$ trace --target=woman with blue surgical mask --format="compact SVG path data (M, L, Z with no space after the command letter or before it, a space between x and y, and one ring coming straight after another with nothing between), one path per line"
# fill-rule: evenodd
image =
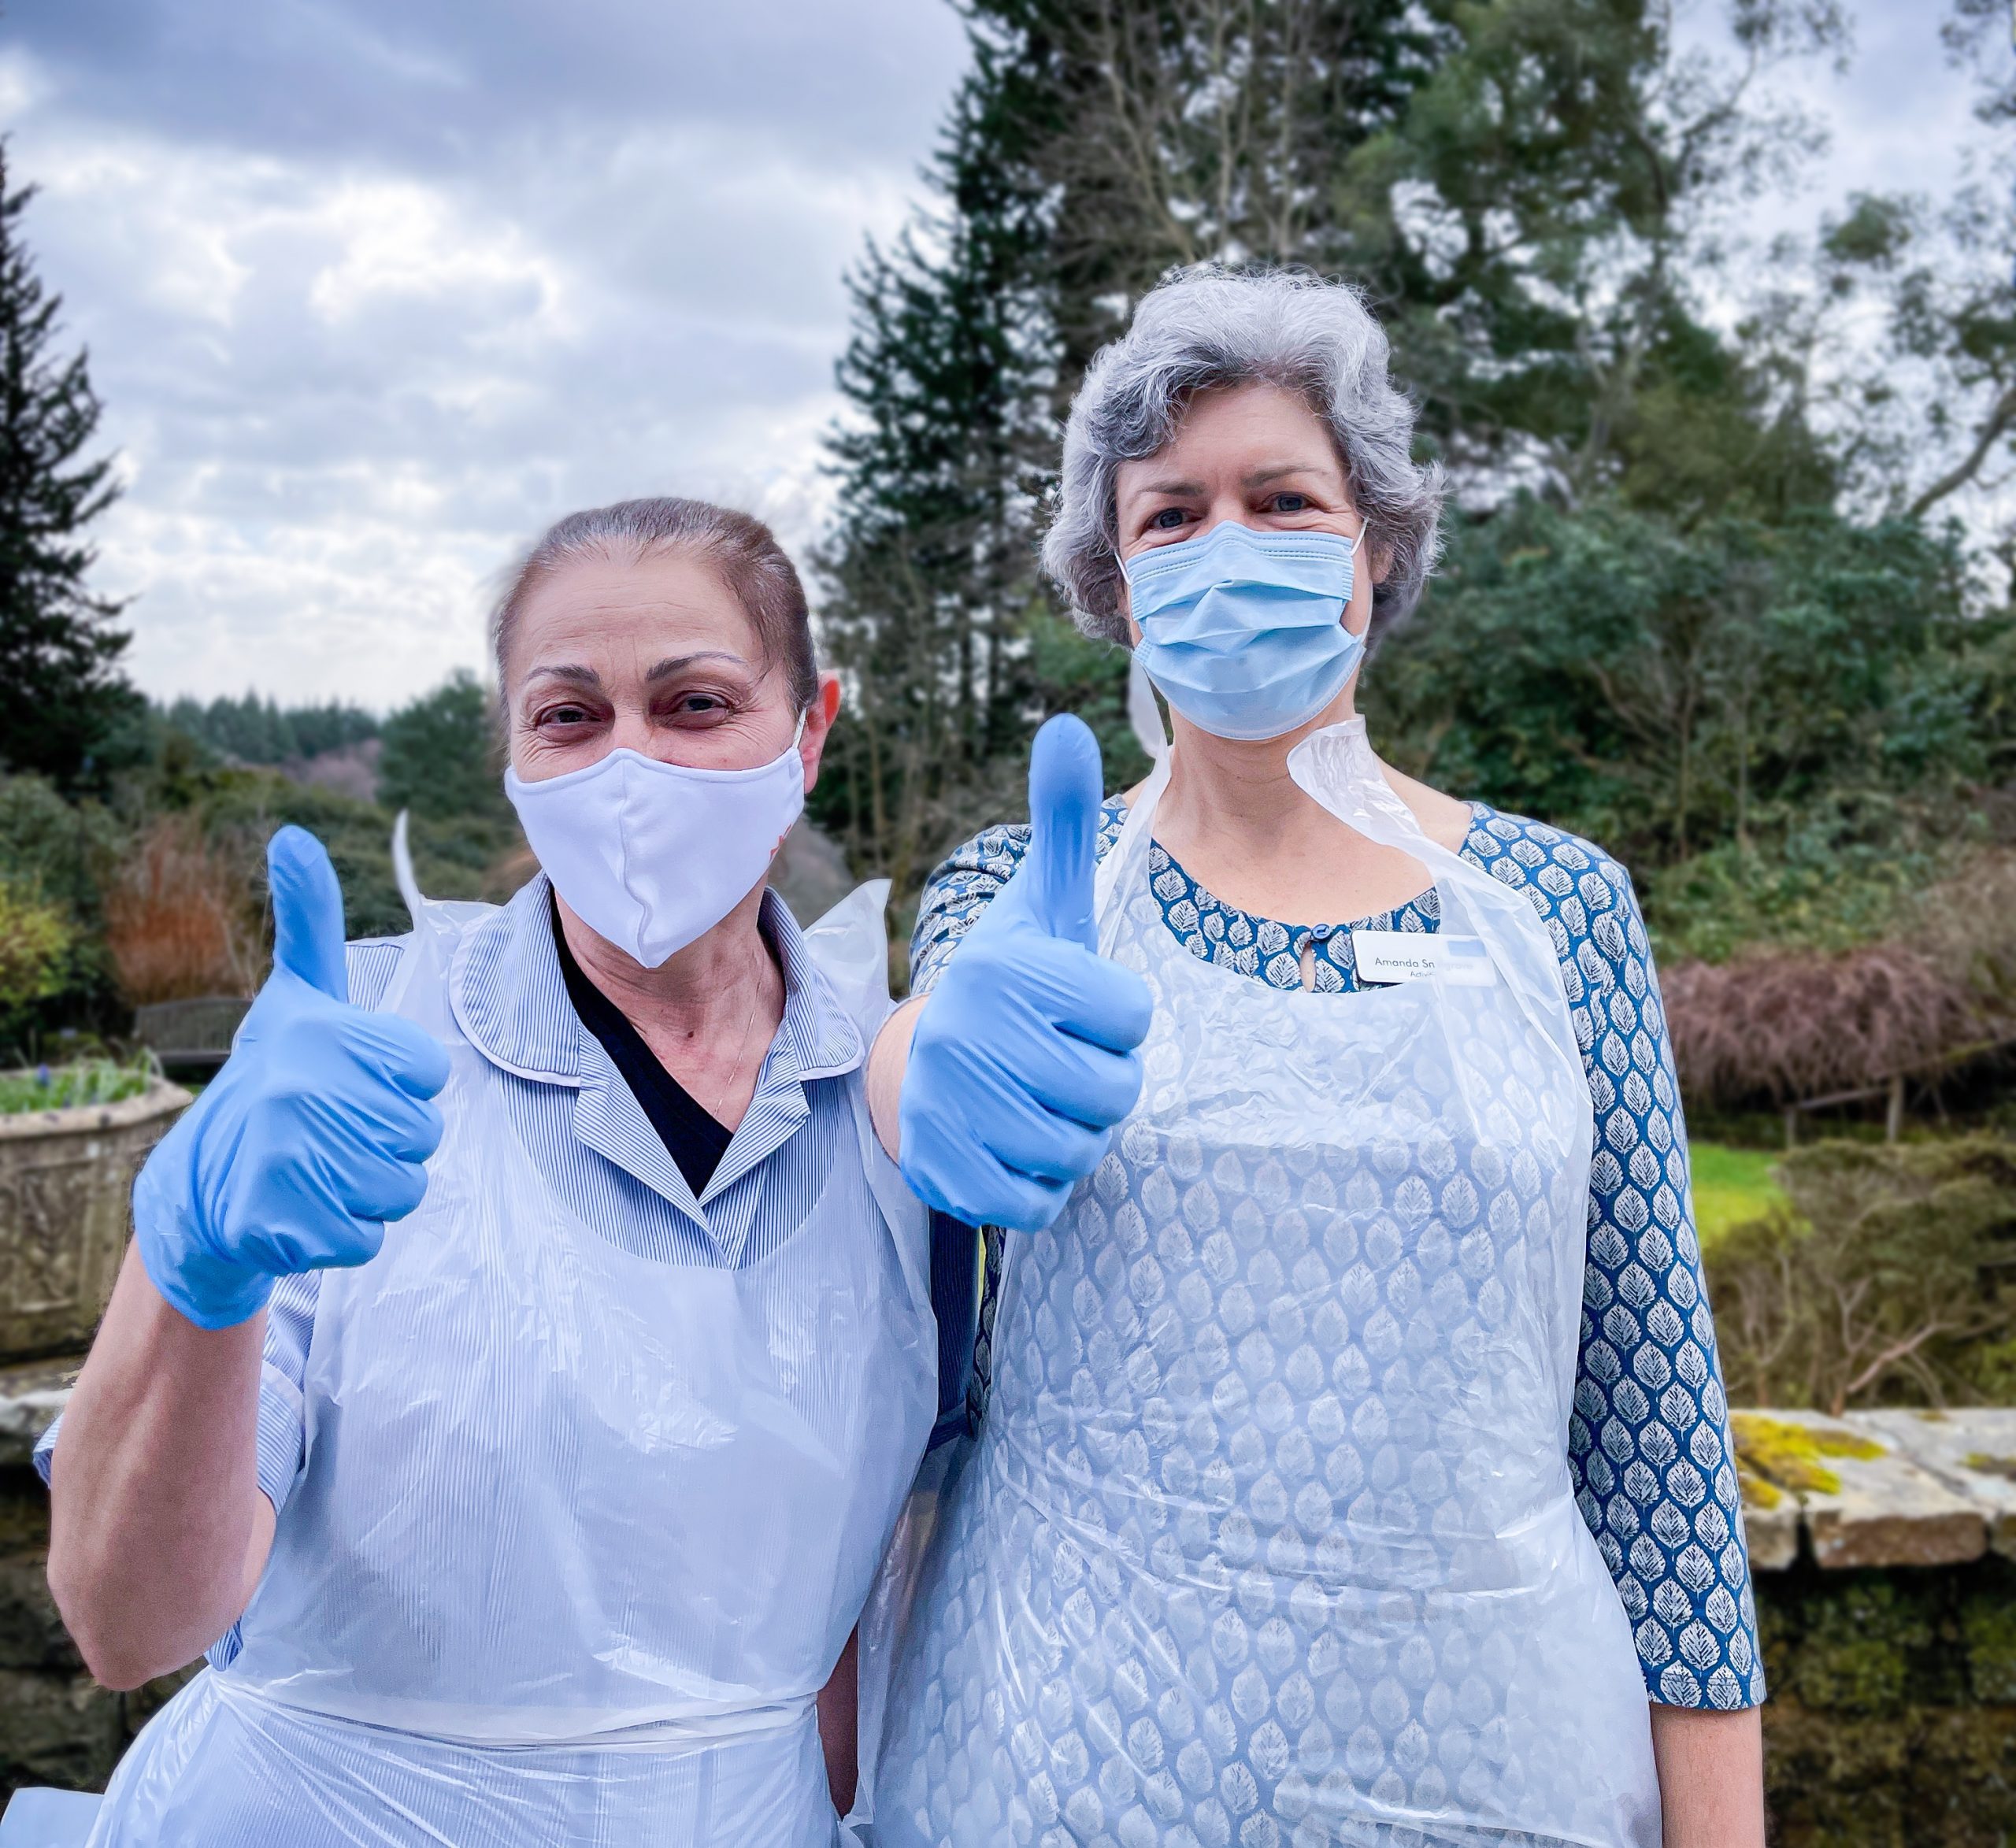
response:
M1385 339L1352 290L1299 276L1200 271L1165 283L1090 367L1070 417L1047 564L1089 633L1132 646L1137 721L1158 767L1142 787L1105 802L1089 736L1057 720L1036 740L1028 828L994 828L954 853L926 886L912 952L915 998L883 1030L870 1068L877 1124L926 1200L989 1231L976 1437L947 1480L917 1576L870 1792L876 1848L973 1848L1001 1841L1151 1848L1317 1848L1317 1844L1724 1848L1762 1845L1761 1669L1728 1422L1691 1219L1684 1128L1644 928L1625 872L1592 843L1425 787L1377 760L1354 704L1368 643L1410 611L1434 558L1440 480L1411 458L1412 408L1387 378Z
M936 1353L922 1211L874 1139L864 1097L865 1051L888 1009L881 887L865 888L808 931L765 883L817 774L839 690L816 668L799 580L765 527L694 501L656 499L575 514L540 540L502 598L495 641L510 746L507 787L542 870L502 907L410 901L411 934L345 947L341 897L327 854L298 829L274 839L275 968L220 1076L154 1153L135 1188L135 1241L67 1413L38 1453L53 1490L50 1580L65 1620L99 1679L128 1689L207 1654L209 1665L139 1735L97 1813L66 1823L100 1848L828 1848L853 1783L854 1627L934 1420Z

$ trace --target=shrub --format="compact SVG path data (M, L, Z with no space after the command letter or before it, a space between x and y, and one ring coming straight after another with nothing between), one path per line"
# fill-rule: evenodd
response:
M2001 1282L2016 1248L2016 1143L1984 1136L1892 1146L1829 1141L1787 1153L1778 1170L1791 1206L1727 1234L1706 1259L1725 1380L1733 1403L1818 1408L1836 1416L1851 1405L1963 1402L1993 1396L2003 1383L2004 1342L2016 1328L2016 1293Z
M1973 987L1964 965L1943 965L1906 943L1877 943L1829 957L1770 950L1718 965L1688 962L1667 972L1661 985L1677 1065L1691 1099L1729 1105L1760 1097L1783 1103L1868 1087L1898 1075L1935 1069L1966 1050L1992 1043L2007 1028L1998 1007Z
M1782 1104L1875 1087L1896 1078L1929 1079L2016 1039L2016 855L1999 848L1971 854L1952 878L1925 885L1896 912L1882 939L1833 950L1815 945L1756 945L1725 961L1683 961L1665 971L1661 985L1677 1068L1691 1103L1727 1110L1762 1102Z
M230 860L206 842L193 817L168 814L151 822L106 897L106 940L124 994L135 1005L206 995L250 994L257 983L261 961L259 925L250 887Z
M0 1010L13 1010L49 997L60 991L72 933L60 913L9 880L0 878Z

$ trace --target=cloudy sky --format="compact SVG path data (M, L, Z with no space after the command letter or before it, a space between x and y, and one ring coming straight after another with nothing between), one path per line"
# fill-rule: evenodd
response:
M482 657L482 609L498 569L550 517L573 506L642 491L697 492L753 507L802 547L823 513L817 436L837 411L831 368L846 331L841 275L868 234L895 230L920 193L917 174L964 59L959 24L944 0L9 0L0 24L0 128L10 135L10 179L40 186L27 232L75 336L85 339L129 490L102 527L100 589L132 598L131 672L154 694L259 691L388 706ZM1936 0L1852 0L1859 50L1847 76L1807 72L1797 87L1835 131L1810 201L1766 202L1765 217L1799 217L1852 187L1951 185L1969 94L1940 54Z

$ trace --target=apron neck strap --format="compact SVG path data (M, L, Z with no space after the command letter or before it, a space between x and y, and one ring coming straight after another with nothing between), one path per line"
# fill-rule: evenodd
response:
M1117 896L1131 888L1131 874L1144 865L1151 841L1153 818L1170 780L1173 757L1173 746L1164 753L1130 807L1118 841L1099 865L1095 878L1095 917L1102 922L1109 916Z

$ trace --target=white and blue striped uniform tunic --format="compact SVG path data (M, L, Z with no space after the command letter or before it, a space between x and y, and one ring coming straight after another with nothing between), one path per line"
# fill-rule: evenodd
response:
M770 1299L790 1302L801 1266L810 1274L830 1263L834 1240L858 1239L867 1187L860 1177L863 1123L858 1098L865 1047L859 1027L814 966L802 934L775 894L766 894L762 924L783 971L786 1004L753 1097L711 1179L698 1198L598 1039L579 1020L567 994L550 921L548 883L541 876L468 932L456 957L450 986L455 1024L475 1058L487 1119L510 1135L493 1135L572 1220L591 1228L622 1254L609 1275L644 1276L635 1266L645 1263L654 1288L662 1276L690 1276L703 1302L762 1268ZM287 1831L289 1840L397 1847L454 1840L458 1845L552 1841L615 1848L634 1834L639 1813L653 1816L651 1842L720 1841L725 1796L739 1776L762 1814L750 1813L752 1827L768 1818L776 1840L797 1844L808 1824L802 1791L780 1808L771 1792L780 1781L751 1757L745 1774L732 1740L718 1754L720 1768L696 1790L690 1775L668 1779L662 1794L650 1781L651 1753L560 1751L541 1762L541 1778L495 1780L513 1792L508 1802L485 1794L492 1758L443 1728L447 1737L398 1740L389 1757L383 1728L360 1724L339 1707L324 1724L311 1697L277 1710L259 1708L253 1729L275 1753L313 1767L309 1787L319 1820L302 1819ZM381 1261L357 1273L311 1273L279 1281L268 1315L258 1431L259 1483L280 1517L261 1600L291 1558L309 1557L329 1530L326 1503L355 1480L359 1437L343 1432L347 1463L317 1465L317 1430L332 1443L343 1418L359 1415L340 1395L330 1400L328 1353L345 1324L317 1330L349 1292L353 1326L358 1285ZM823 1531L807 1532L802 1519L773 1524L791 1532L751 1533L747 1552L727 1569L776 1583L754 1620L767 1633L756 1646L763 1659L739 1666L720 1638L702 1647L697 1686L753 1690L759 1707L768 1688L810 1702L802 1668L825 1646L820 1638L843 1640L860 1600L845 1588L853 1573L825 1557ZM148 1729L150 1734L183 1709L182 1733L156 1741L145 1773L171 1789L178 1775L193 1782L202 1772L206 1738L232 1726L236 1680L262 1647L268 1660L287 1661L293 1642L267 1615L255 1646L250 1625L262 1609L256 1600L245 1621L212 1646L209 1664L220 1672L200 1679ZM894 1383L876 1440L906 1455L872 1457L864 1473L900 1495L931 1420L929 1358L865 1376L871 1391ZM510 1459L513 1432L474 1430L467 1452L469 1480L439 1480L454 1476L456 1446L440 1443L439 1424L428 1434L432 1485L408 1483L400 1518L413 1527L413 1503L469 1509L495 1491L501 1505L510 1484L497 1484L500 1458ZM506 1609L484 1613L484 1624L521 1633L504 1654L530 1661L535 1681L545 1679L548 1635L554 1701L564 1709L571 1652L580 1653L578 1619L554 1610ZM469 1341L467 1354L428 1353L428 1376L480 1376L495 1363L495 1326L452 1315L438 1320L444 1339ZM357 1005L376 1005L386 995L411 938L352 945L349 981ZM222 1820L202 1807L207 1848L252 1848L278 1838L254 1804ZM677 1572L676 1546L669 1535L621 1529L624 1484L597 1486L617 1510L617 1531L646 1571ZM448 1575L501 1570L480 1539L464 1533L443 1534L427 1570ZM899 1328L862 1328L845 1331L850 1340L902 1347L906 1354L928 1346L928 1310L919 1323L890 1296ZM824 1471L811 1492L828 1497L834 1528L873 1526L880 1517L849 1510L846 1492L819 1486L834 1481L831 1449L816 1457ZM591 1679L626 1650L643 1646L621 1619L613 1622L606 1649L591 1644L583 1667ZM640 1672L676 1692L685 1644L664 1642ZM823 1321L780 1334L784 1349L769 1357L788 1368L798 1365L808 1335L815 1345L830 1342ZM796 1727L785 1769L809 1754L805 1772L824 1787L808 1713ZM113 1845L182 1839L102 1821L96 1839ZM387 1646L413 1654L417 1682L425 1682L428 1649L424 1626ZM443 1787L467 1788L469 1807L444 1817L434 1813ZM302 1652L310 1672L265 1685L306 1687L313 1695L315 1640ZM61 1427L51 1428L36 1452L46 1477ZM150 1750L144 1733L120 1778L135 1774ZM537 1791L542 1780L561 1794L543 1816ZM244 1761L242 1740L212 1756L219 1762ZM313 1596L291 1604L280 1587L280 1608L316 1611ZM586 1583L580 1594L591 1605L611 1585ZM802 1586L791 1562L801 1548L810 1556ZM591 1407L585 1439L591 1446L602 1437ZM680 1824L687 1810L711 1820L704 1829ZM787 1435L801 1452L813 1442L802 1431ZM649 1359L619 1360L614 1377ZM453 1635L439 1641L451 1656L458 1646ZM595 1787L606 1783L614 1798L597 1798ZM190 1709L191 1696L218 1710ZM116 1779L108 1813L120 1807ZM691 1524L704 1531L705 1509Z

